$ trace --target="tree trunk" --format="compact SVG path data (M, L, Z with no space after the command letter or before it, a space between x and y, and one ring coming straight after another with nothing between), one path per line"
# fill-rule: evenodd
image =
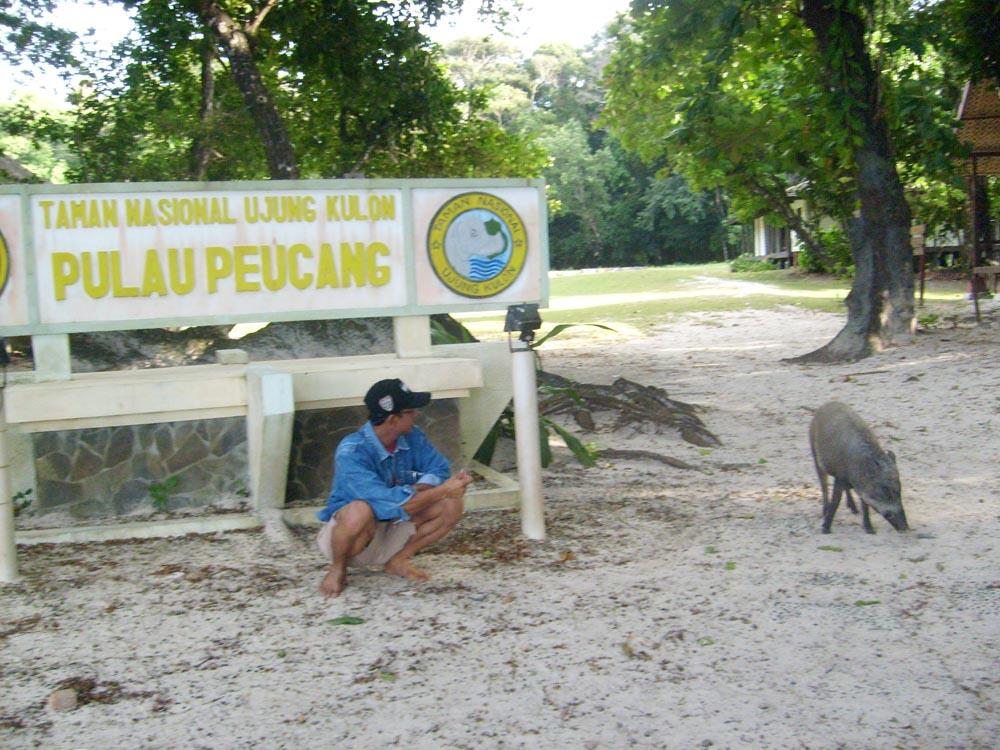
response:
M220 3L209 0L201 3L200 10L201 17L215 35L230 65L234 80L243 97L250 115L258 131L266 153L270 176L274 179L297 179L299 175L295 153L282 119L266 86L263 81L254 59L250 39L246 31L221 7ZM266 5L262 14L274 6L272 1Z
M199 129L193 141L191 151L191 172L194 179L201 181L206 179L208 167L213 155L211 134L215 108L214 103L215 81L212 66L215 60L214 45L210 38L206 36L201 55L201 92L199 112Z
M803 0L803 19L816 38L830 88L847 107L846 120L854 123L858 142L854 149L859 209L859 215L852 220L849 233L856 271L851 291L847 297L848 318L845 326L834 339L820 349L795 359L800 362L837 362L857 360L880 350L890 342L906 338L913 333L914 315L912 256L909 234L911 215L895 165L893 151L881 99L879 76L865 47L865 21L849 0Z

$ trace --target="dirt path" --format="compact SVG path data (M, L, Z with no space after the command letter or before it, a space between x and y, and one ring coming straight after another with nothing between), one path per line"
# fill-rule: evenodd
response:
M1000 422L999 324L941 329L858 364L832 367L788 366L779 359L820 346L841 328L841 316L785 309L678 316L646 337L593 333L554 340L543 354L547 369L588 382L609 382L619 374L704 406L703 421L724 441L721 449L701 449L641 426L612 432L604 415L587 439L600 445L655 450L698 466L689 472L650 462L603 462L595 469L580 469L563 451L545 476L549 538L541 544L522 540L516 513L475 513L436 553L420 556L434 579L421 587L374 572L354 575L342 599L326 603L314 592L323 568L306 531L290 552L249 533L114 545L81 545L22 549L25 585L0 591L0 743L3 747L284 748L862 748L993 749L1000 734L1000 512L996 491ZM865 535L857 518L842 508L829 535L820 534L819 494L805 442L810 409L832 397L853 405L898 455L911 534L897 534L876 517L876 536ZM63 714L45 709L46 696L63 684L74 686L84 705ZM364 620L356 625L337 624L343 615Z

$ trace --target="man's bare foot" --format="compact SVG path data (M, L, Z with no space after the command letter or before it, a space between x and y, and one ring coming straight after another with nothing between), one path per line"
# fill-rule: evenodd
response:
M385 564L384 569L387 573L419 581L424 581L429 580L430 576L424 571L415 567L408 560L397 560L393 559Z
M324 578L321 582L319 588L320 593L326 598L334 598L340 595L346 584L347 577L345 566L340 566L333 564L330 568Z

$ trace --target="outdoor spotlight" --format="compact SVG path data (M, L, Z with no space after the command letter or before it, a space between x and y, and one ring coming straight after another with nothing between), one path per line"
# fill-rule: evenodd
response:
M504 327L504 331L510 333L519 331L519 340L530 344L534 337L534 332L541 327L541 320L538 310L538 304L534 303L527 303L508 306Z

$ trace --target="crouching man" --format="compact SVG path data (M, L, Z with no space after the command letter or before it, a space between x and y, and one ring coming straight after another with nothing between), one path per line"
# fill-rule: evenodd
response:
M372 385L364 399L370 417L363 427L342 440L335 453L333 487L325 508L316 515L323 524L318 539L319 548L331 564L319 587L324 597L338 597L346 585L348 567L382 565L386 572L419 581L428 579L427 573L410 564L413 554L445 537L463 515L465 489L472 480L467 471L450 478L449 463L415 424L420 409L430 402L430 393L411 391L400 379L384 379Z

